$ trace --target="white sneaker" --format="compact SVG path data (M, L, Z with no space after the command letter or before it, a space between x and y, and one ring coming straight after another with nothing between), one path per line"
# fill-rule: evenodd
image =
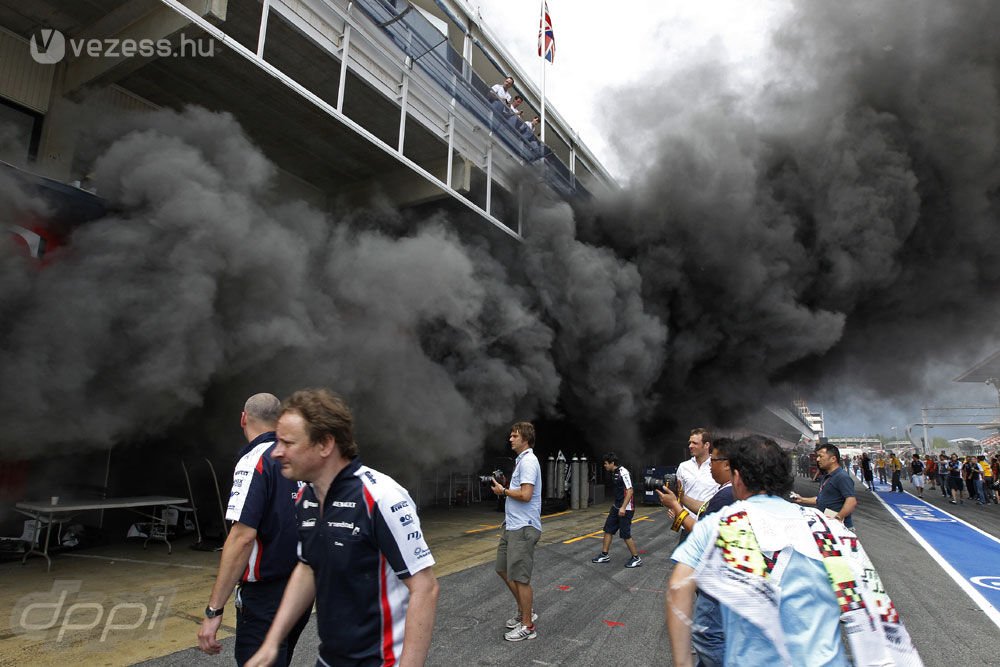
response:
M521 616L519 612L517 615L508 619L505 625L506 628L512 630L517 628L521 623ZM538 615L533 610L532 612L531 620L532 624L538 619Z
M629 561L626 562L625 567L628 568L636 568L642 566L642 561L641 557L637 556L632 556Z
M516 628L515 628L504 634L504 640L515 642L527 639L533 639L537 637L537 635L534 624L529 628L519 623Z

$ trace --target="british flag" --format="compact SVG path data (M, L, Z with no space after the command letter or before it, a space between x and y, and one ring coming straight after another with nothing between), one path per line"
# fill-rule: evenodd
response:
M547 59L550 63L554 62L555 46L552 24L546 0L543 4L542 15L540 19L540 25L538 37L538 55Z

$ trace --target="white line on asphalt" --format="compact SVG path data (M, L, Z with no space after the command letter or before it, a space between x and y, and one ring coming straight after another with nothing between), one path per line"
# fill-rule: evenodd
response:
M191 569L216 569L203 566L191 565L157 561L151 561L134 559L117 557L111 557L88 554L70 554L59 554L59 558L80 558L112 561L165 566L170 566Z
M1000 612L994 607L945 559L897 513L875 492L876 498L883 506L939 564L949 575L972 599L994 624L1000 627ZM953 515L909 494L916 500L951 517L957 521L973 528L975 527ZM995 540L997 539L987 533L983 533ZM984 532L976 528L980 533Z

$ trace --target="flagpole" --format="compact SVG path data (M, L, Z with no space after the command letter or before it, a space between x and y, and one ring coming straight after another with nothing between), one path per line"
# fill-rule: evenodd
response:
M545 0L541 0L540 5L540 32L539 36L540 42L540 56L542 71L541 118L541 143L544 144L545 140L546 114L545 115L546 103L546 97L545 93L546 87L546 51L545 47L546 43L545 36Z

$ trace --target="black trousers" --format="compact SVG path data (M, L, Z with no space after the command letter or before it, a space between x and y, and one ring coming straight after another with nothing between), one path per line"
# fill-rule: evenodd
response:
M903 488L901 484L900 475L900 471L893 471L891 479L891 491L895 491L898 489L899 492L903 492Z
M243 583L239 590L240 605L237 609L237 631L235 649L235 658L240 667L254 655L262 644L275 616L288 579L281 579L264 582ZM275 665L279 667L286 667L291 664L294 649L300 635L310 616L310 608L293 627L282 643Z

